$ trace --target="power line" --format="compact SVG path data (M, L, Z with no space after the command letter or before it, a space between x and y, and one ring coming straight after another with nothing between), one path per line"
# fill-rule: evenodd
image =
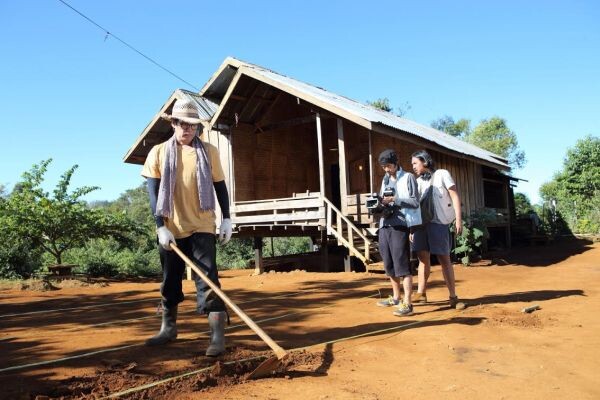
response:
M106 34L105 39L109 36L113 37L123 44L149 61L160 68L179 80L183 82L187 85L198 91L198 88L177 75L148 56L143 53L117 36L113 34L90 18L85 15L63 0L57 0L100 29Z

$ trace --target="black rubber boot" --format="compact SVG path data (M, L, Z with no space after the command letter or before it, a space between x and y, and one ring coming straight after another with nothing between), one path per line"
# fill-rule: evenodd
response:
M160 330L158 334L147 340L146 340L145 344L148 346L155 346L167 344L167 343L176 339L177 335L177 326L176 328L177 312L178 306L167 308L163 306L162 318L162 322Z
M215 357L225 352L225 341L224 332L227 319L227 311L222 311L220 312L212 312L208 314L208 319L210 330L210 342L208 347L206 351L206 356Z

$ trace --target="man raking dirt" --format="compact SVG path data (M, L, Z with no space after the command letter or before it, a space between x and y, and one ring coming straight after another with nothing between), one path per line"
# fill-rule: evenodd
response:
M227 243L231 237L232 229L229 211L229 198L217 148L210 144L202 142L199 136L200 128L208 122L199 118L196 106L192 101L178 99L173 106L172 114L163 114L163 118L169 120L174 131L171 138L150 150L141 174L147 178L148 190L151 209L156 221L160 257L163 274L161 287L162 301L162 323L160 332L145 342L149 346L163 345L177 338L177 318L178 304L183 301L182 280L186 264L171 248L170 243L174 241L184 254L193 260L216 286L220 287L216 263L215 210L215 191L223 217L220 229L221 243ZM195 276L197 292L197 311L203 315L207 315L210 329L210 342L206 350L206 356L217 356L225 351L224 331L227 317L224 301L217 296L210 296L210 287L205 281Z

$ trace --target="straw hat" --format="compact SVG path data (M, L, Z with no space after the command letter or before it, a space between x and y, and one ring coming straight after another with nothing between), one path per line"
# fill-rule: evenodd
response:
M171 115L164 113L160 116L169 121L176 119L189 124L200 124L207 121L199 118L198 111L195 104L191 100L185 99L177 99L174 104Z

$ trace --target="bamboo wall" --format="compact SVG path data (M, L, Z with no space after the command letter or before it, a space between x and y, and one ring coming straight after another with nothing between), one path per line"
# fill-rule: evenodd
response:
M230 163L231 151L229 144L229 137L217 131L212 131L202 134L201 139L213 145L218 149L222 168L224 173L226 185L230 194L232 193L232 185L233 181L231 175ZM220 221L221 213L220 207L217 201L215 212L217 221Z
M274 130L264 133L254 133L252 128L238 127L233 129L232 135L233 165L235 180L234 201L244 201L290 197L295 193L312 192L319 191L319 186L317 149L317 141L313 126L309 130L303 125L289 128Z
M462 159L431 151L430 153L436 163L436 167L448 170L456 182L459 192L464 213L468 215L473 211L484 207L484 198L482 168L481 165L469 160Z
M348 167L348 194L357 194L370 192L369 167L369 135L368 130L356 124L344 121L343 130L344 128L344 137L346 160Z

